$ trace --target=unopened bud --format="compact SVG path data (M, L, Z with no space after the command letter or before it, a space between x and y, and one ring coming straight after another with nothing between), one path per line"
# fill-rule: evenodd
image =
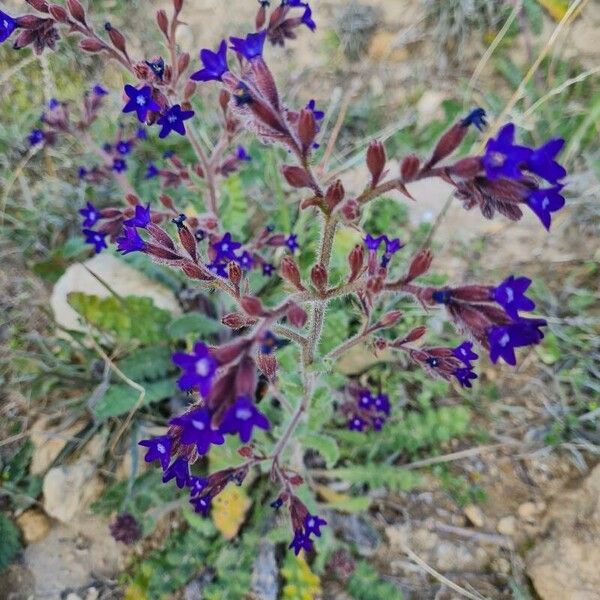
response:
M323 291L327 285L328 280L328 276L327 271L323 265L318 263L312 267L311 272L311 279L316 288L320 291Z
M392 327L398 323L399 323L403 316L403 312L399 310L393 310L383 315L379 322L382 328L387 328Z
M231 329L237 330L255 323L255 319L248 318L247 316L240 313L230 313L222 317L221 321L223 324Z
M62 5L54 4L50 4L48 9L52 17L58 22L65 23L69 21L69 16L67 12Z
M182 224L178 229L178 233L180 241L182 245L195 263L198 257L197 252L197 242L194 235L191 232L186 226Z
M278 365L276 357L274 354L265 354L259 353L257 360L257 365L261 372L266 376L269 381L274 381L277 376L277 371Z
M242 297L240 301L240 305L245 312L250 316L255 317L263 316L265 312L260 299L255 296L247 295Z
M190 80L188 81L187 81L184 87L184 101L189 102L190 100L194 94L197 88L197 86L195 82L191 80Z
M228 111L227 110L229 102L231 96L229 92L225 89L221 89L219 93L219 103L224 113Z
M456 123L445 133L442 136L438 142L427 165L429 167L434 165L454 152L459 146L466 135L468 128L463 126L461 123Z
M177 14L182 10L183 4L183 0L173 0L173 6L176 14L177 12Z
M242 276L242 270L239 264L233 260L228 263L228 273L230 281L237 287L240 283Z
M296 166L291 166L287 165L282 167L282 172L288 184L293 187L297 188L310 187L311 180L307 172L303 168Z
M188 67L190 63L190 57L189 53L185 52L184 51L179 57L177 65L178 71L179 73L183 73Z
M69 11L74 19L75 19L84 25L86 23L85 18L85 11L81 3L77 0L67 0L67 4Z
M159 199L160 199L161 204L166 208L170 210L175 211L175 207L173 201L173 199L169 196L165 194L162 194Z
M405 277L404 282L407 283L426 273L430 267L433 259L433 255L430 250L426 249L420 251L412 258L407 277Z
M361 215L360 206L358 202L354 199L347 199L341 206L341 212L344 219L348 224L354 223L358 221Z
M260 31L263 27L265 23L266 19L266 7L262 2L256 15L255 22L256 31Z
M470 157L465 157L447 168L448 174L465 179L471 179L477 176L482 170L481 157L472 156Z
M348 260L350 269L349 283L350 282L354 281L360 274L362 270L364 262L364 248L362 244L357 244L351 251L348 256Z
M367 151L366 158L367 166L372 176L371 187L375 187L378 183L385 167L386 159L385 150L383 144L376 140L369 144Z
M156 21L159 28L162 33L168 38L168 18L165 10L161 9L156 12Z
M105 49L105 45L100 41L93 38L85 38L79 41L79 45L81 49L87 52L97 52L101 51Z
M45 13L49 12L49 6L46 0L26 0L27 3L37 10Z
M401 176L404 182L408 182L412 181L419 172L420 164L420 159L416 155L412 154L404 158L401 164L400 171Z
M196 279L204 281L210 281L214 279L214 276L206 270L194 263L190 261L185 261L182 266L182 269L187 276L193 279Z
M124 37L118 30L111 26L107 31L110 39L113 45L124 54L127 55L126 46L126 41Z
M301 278L299 270L297 265L293 258L289 256L285 256L281 263L281 273L282 277L294 285L299 291L304 291L305 289L301 282Z
M298 305L293 302L287 310L287 317L291 324L296 327L300 328L304 326L307 320L308 316L305 310Z
M325 196L325 202L330 211L334 209L344 197L345 191L343 186L341 180L338 179L328 187Z
M310 149L316 136L317 130L316 121L312 110L302 109L300 113L298 124L298 132L300 140L302 144L303 152L306 153L308 149Z

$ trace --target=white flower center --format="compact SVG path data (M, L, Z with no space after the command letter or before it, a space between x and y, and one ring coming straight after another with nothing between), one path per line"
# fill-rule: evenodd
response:
M205 428L206 427L204 422L196 420L192 420L192 423L193 427L200 431L203 431Z
M202 358L196 362L196 373L201 377L206 377L208 374L210 370L210 366L209 362L206 358Z
M308 527L310 528L314 527L315 523L314 519L311 518L307 523Z
M544 198L542 201L542 207L544 210L547 209L547 208L549 204L549 200L547 196L544 196Z
M144 96L138 95L136 98L136 103L141 106L145 106L146 102L146 98Z
M164 445L160 443L158 443L157 446L157 450L160 454L164 454L166 453L166 449Z
M174 123L177 119L174 115L170 115L168 118L168 120L170 123Z
M504 163L506 158L502 153L498 152L492 152L490 156L491 161L493 165L499 167L503 166Z
M249 409L245 408L240 408L238 409L237 409L235 414L237 419L245 421L252 417L252 413Z
M229 245L227 243L223 243L221 247L224 252L229 250Z
M512 288L508 287L505 290L508 302L513 302L514 298L514 293Z
M102 241L102 237L99 235L95 235L94 238L96 242L98 242Z
M499 344L503 347L504 347L509 343L510 339L510 335L507 333L505 333L499 341Z

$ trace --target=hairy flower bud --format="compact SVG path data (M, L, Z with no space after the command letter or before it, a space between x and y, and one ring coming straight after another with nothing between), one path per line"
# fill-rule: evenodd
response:
M249 318L245 315L241 313L230 313L222 317L221 322L226 326L232 329L236 330L254 324L257 320Z
M299 291L304 291L305 289L301 282L301 278L299 270L297 265L293 258L289 256L285 256L281 263L281 273L282 277L294 285Z
M176 212L175 205L174 207L173 199L169 196L165 194L161 194L159 198L160 201L163 206L168 209L174 212Z
M24 29L37 29L49 20L32 14L28 14L16 18L17 27Z
M41 12L48 13L49 11L49 6L47 1L45 0L27 0L25 1L35 9Z
M466 135L468 128L464 126L459 122L454 125L445 133L442 136L438 142L426 167L431 167L454 152L459 146Z
M328 277L327 271L323 265L318 263L312 267L311 272L311 279L316 288L320 291L323 291L327 285Z
M186 52L184 52L179 56L177 64L178 73L183 73L188 67L190 63L190 54Z
M228 91L222 88L219 93L219 103L223 112L226 113L228 108L229 100L230 102L231 95Z
M478 175L482 170L482 165L481 158L476 156L472 156L470 157L466 157L460 160L446 169L448 174L456 176L465 179L471 179Z
M161 9L156 12L156 21L159 28L162 33L168 38L168 19L166 11Z
M282 167L282 173L288 184L293 187L297 188L310 187L310 178L307 172L303 168L296 166L292 166L286 165Z
M349 224L357 222L359 219L361 214L360 207L359 203L354 199L347 199L341 206L341 212L345 222Z
M257 359L257 366L269 381L273 381L277 378L277 373L278 365L276 356L273 354L267 354L259 353Z
M350 269L349 283L350 282L354 281L359 275L363 267L364 261L364 248L362 244L357 244L351 251L348 256L348 260Z
M416 155L412 154L404 158L401 164L400 171L401 176L404 182L408 182L412 181L419 172L420 164L420 159Z
M188 253L194 262L196 262L198 258L197 251L197 242L194 236L186 226L182 224L178 229L178 233L181 244Z
M257 12L255 19L255 26L257 31L260 31L263 27L266 21L266 5L263 3L261 3Z
M430 267L433 259L433 255L429 249L425 249L418 252L412 259L407 276L404 278L404 282L407 283L426 273Z
M393 310L383 315L379 321L380 326L383 328L388 328L393 326L400 322L403 316L403 312L399 310Z
M87 52L97 52L101 51L106 48L103 42L94 38L88 37L80 40L79 45L81 49Z
M228 274L231 281L236 287L239 286L242 276L242 270L239 264L231 260L228 265Z
M396 347L397 348L407 343L413 342L421 338L426 333L427 329L425 326L418 326L410 331L407 335L402 338L399 338L392 343L392 347Z
M376 140L370 143L367 150L366 159L367 166L372 176L371 185L374 188L378 183L385 167L386 159L385 149L382 143Z
M296 327L300 328L304 326L307 320L308 316L305 310L295 303L291 303L291 304L287 311L287 317L291 324Z
M181 12L183 5L183 0L173 0L173 6L176 14L179 14L177 13Z
M312 110L302 109L300 113L298 124L298 132L304 154L311 148L317 133L317 124Z
M79 22L85 25L86 24L85 17L85 11L81 3L77 0L67 0L67 5L72 17Z
M256 317L263 316L265 313L262 303L258 297L249 295L245 295L240 300L240 305L247 315L252 317Z
M330 211L334 209L344 197L345 191L343 186L341 180L338 179L328 187L325 196L325 202Z
M65 23L69 21L69 16L67 12L62 5L55 4L51 4L48 8L51 15L57 22Z
M126 41L123 35L118 30L108 23L106 23L105 28L114 47L120 51L127 56L126 45Z
M146 230L156 241L165 246L175 251L175 246L173 241L169 235L160 227L153 223L151 223L146 226Z
M184 94L183 94L185 102L189 102L192 97L194 94L197 88L197 84L193 81L192 80L188 80L185 85L184 88Z
M194 263L188 260L186 260L181 267L185 274L192 279L196 279L204 281L209 281L214 280L214 276L206 270Z

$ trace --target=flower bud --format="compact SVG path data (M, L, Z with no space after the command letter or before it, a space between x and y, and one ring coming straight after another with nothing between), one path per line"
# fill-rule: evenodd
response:
M348 256L348 260L350 269L349 283L350 282L354 281L359 275L363 267L364 261L364 248L362 244L357 244L351 251Z
M80 40L79 45L81 49L87 52L97 52L102 51L105 47L104 43L97 39L88 37Z
M476 156L469 157L465 157L447 168L447 173L465 179L471 179L478 175L482 170L481 158Z
M48 13L49 11L49 6L46 0L27 0L25 1L35 9L41 12Z
M317 196L312 196L308 198L305 198L300 204L300 209L303 210L312 206L316 206L321 207L322 205L322 199Z
M404 282L407 283L426 273L430 267L433 259L433 255L429 249L425 249L418 252L412 259L407 276L405 277Z
M66 10L61 5L55 4L51 4L53 5L49 5L49 11L52 17L58 22L65 23L69 21L69 16Z
M282 167L282 173L288 184L293 187L296 188L310 187L310 178L307 172L303 168L296 166L291 166L287 165Z
M30 29L25 29L19 33L13 44L13 49L17 50L25 47L32 43L35 37L35 31Z
M493 289L491 286L475 285L469 285L452 289L452 297L455 299L471 302L483 302L491 300Z
M185 85L184 88L184 100L185 102L189 102L191 98L194 94L197 88L197 84L193 81L192 80L188 80Z
M317 130L316 120L312 111L303 108L300 113L298 124L298 130L299 138L302 144L302 149L305 154L311 147L316 136Z
M367 151L366 158L367 166L372 176L371 187L375 187L378 183L385 167L386 159L385 150L383 144L376 140L369 144Z
M287 317L290 323L295 327L300 328L304 326L307 320L308 316L305 310L295 303L291 303L291 304L287 311Z
M106 208L100 210L100 213L103 218L114 218L119 216L122 214L120 210L115 208Z
M253 451L251 447L247 446L243 446L237 449L237 451L239 455L245 458L249 458L253 456Z
M185 52L179 56L177 64L178 73L183 73L188 67L190 63L190 57L189 53Z
M338 179L328 187L325 196L325 202L330 211L334 209L339 203L344 198L345 192L342 182Z
M194 236L191 232L184 224L178 227L178 233L181 244L188 253L194 262L196 262L198 258L197 251L197 244L196 240Z
M318 263L312 267L311 272L311 279L316 288L320 291L323 291L327 285L328 280L328 276L327 271L323 265Z
M136 206L140 204L140 199L136 195L132 193L128 193L125 197L126 202L131 206L135 207Z
M67 5L72 17L79 22L85 25L86 24L85 17L85 11L81 3L77 0L67 0Z
M235 384L235 392L236 396L244 396L251 395L254 393L256 386L256 367L253 359L248 356L244 356L241 360L238 367Z
M237 330L255 323L255 319L251 319L244 315L240 313L230 313L222 317L221 322L226 326L233 330Z
M146 243L145 246L147 253L154 257L167 261L177 261L183 259L180 255L173 251L165 248L161 246L157 246L150 243Z
M218 363L220 365L228 364L238 358L243 351L249 346L250 342L244 339L239 339L239 341L235 341L221 346L210 348L210 354ZM212 391L216 391L214 387Z
M173 6L176 14L179 14L177 13L181 12L183 5L183 0L173 0Z
M188 260L187 260L182 264L182 269L187 276L193 279L196 279L204 281L209 281L214 280L214 276L206 270L194 263Z
M281 263L281 273L282 277L294 285L299 291L304 291L305 289L301 282L301 278L299 270L297 265L293 258L289 256L285 256Z
M399 323L403 316L403 312L399 310L393 310L383 315L379 322L382 328L387 328L392 327L398 323Z
M162 33L168 38L168 18L165 10L161 9L156 12L156 21L159 28Z
M35 15L27 14L16 18L17 27L23 29L37 29L49 20Z
M361 215L360 206L358 202L354 199L348 199L342 204L341 208L341 212L344 219L348 224L354 223L358 221Z
M255 26L257 31L260 31L263 27L266 21L266 5L262 2L257 12L255 20Z
M419 172L420 164L420 159L416 155L412 154L404 158L401 164L400 171L401 176L404 182L408 182L412 181Z
M159 199L162 205L166 208L175 212L176 212L175 207L173 201L171 197L165 194L161 194L160 198Z
M386 349L388 345L388 341L384 338L380 337L376 337L374 340L374 346L376 351L382 351Z
M256 317L263 316L265 313L262 303L258 297L249 295L247 295L242 297L240 301L240 305L247 315L252 317Z
M160 227L154 224L155 223L151 223L146 226L146 230L156 241L165 246L175 251L175 246L173 241L169 235Z
M125 55L127 55L126 46L126 41L123 35L116 29L108 23L105 26L105 28L108 32L109 37L113 45L120 51Z
M228 263L228 274L231 281L236 287L239 286L242 276L242 270L239 264L233 260Z
M431 167L454 152L459 146L466 135L468 128L463 126L460 122L454 125L445 133L442 136L438 142L426 167Z
M278 365L276 357L274 354L267 354L259 353L257 359L257 366L269 381L273 381L277 378L277 373Z

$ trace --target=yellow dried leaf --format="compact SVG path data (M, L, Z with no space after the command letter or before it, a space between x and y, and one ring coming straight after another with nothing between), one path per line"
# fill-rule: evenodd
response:
M235 537L244 521L247 512L251 505L251 501L243 488L233 485L228 485L213 501L213 507L211 512L213 521L216 527L221 533L225 539L230 540Z
M538 0L538 2L552 17L557 22L561 20L564 16L568 9L569 4L569 0Z
M138 584L132 583L126 588L124 595L123 600L148 600L146 593Z

